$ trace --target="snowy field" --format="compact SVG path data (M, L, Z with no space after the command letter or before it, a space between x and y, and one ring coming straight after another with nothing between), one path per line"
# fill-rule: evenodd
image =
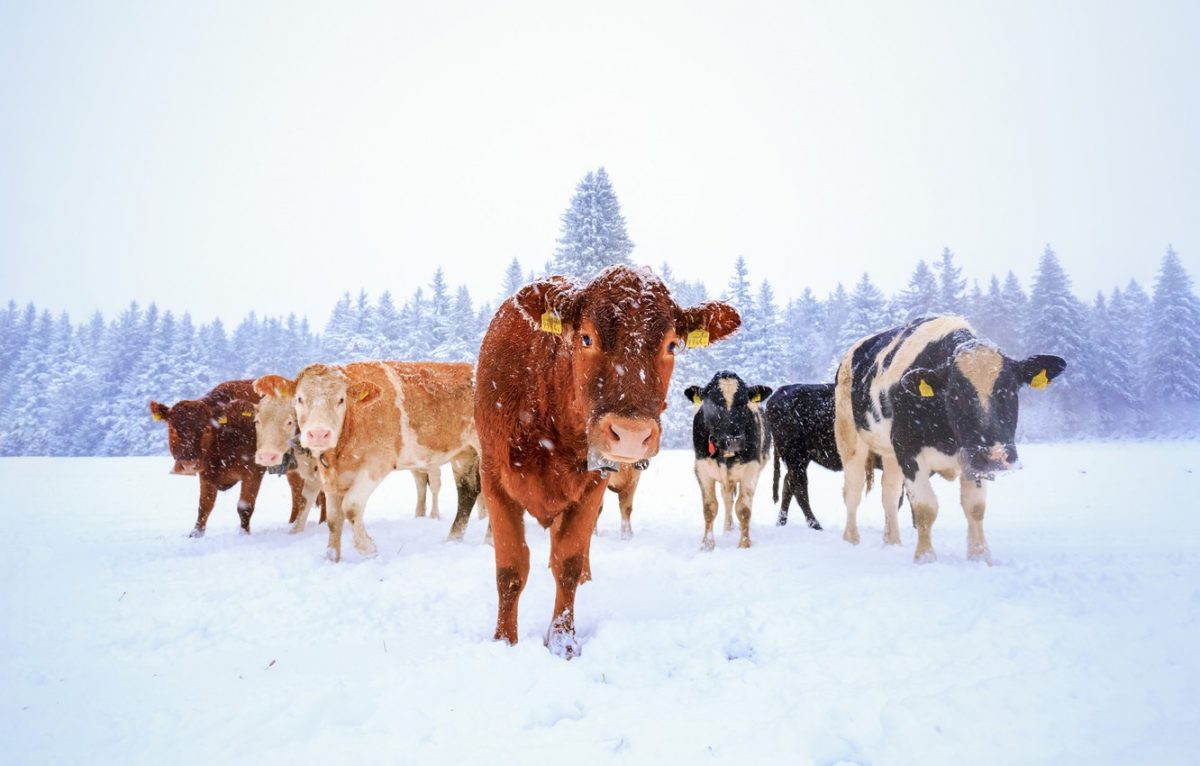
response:
M168 475L169 458L0 460L0 514L13 546L0 560L0 761L7 763L760 763L1195 764L1200 743L1200 518L1195 499L1200 443L1025 445L1023 470L993 484L986 526L996 565L968 563L956 484L936 481L943 507L933 533L939 563L913 566L915 534L902 511L904 547L884 549L877 488L860 512L864 543L855 549L841 541L840 476L812 468L813 503L826 532L809 531L794 506L791 526L776 529L767 476L756 499L752 550L736 550L736 534L720 536L714 553L699 551L703 519L687 452L659 455L644 477L634 512L635 539L620 541L614 495L608 497L591 557L595 580L581 588L578 604L583 657L567 663L541 645L553 600L546 533L528 520L533 569L521 605L521 643L513 648L491 642L496 603L492 553L475 518L464 544L443 544L450 520L413 519L413 484L408 473L389 478L368 508L367 522L381 555L364 561L347 541L341 565L324 561L325 527L289 536L285 482L267 477L249 538L237 534L234 494L222 493L205 539L191 540L197 481ZM442 506L454 506L448 471Z

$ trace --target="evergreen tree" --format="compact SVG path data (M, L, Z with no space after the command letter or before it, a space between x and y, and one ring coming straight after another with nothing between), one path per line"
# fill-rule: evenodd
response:
M780 351L783 344L779 318L773 290L768 281L763 280L746 320L744 347L747 367L739 372L749 385L763 384L778 388L786 379L783 356Z
M1114 292L1112 304L1106 303L1103 293L1098 293L1089 316L1087 355L1081 377L1090 396L1096 413L1096 425L1092 428L1101 435L1111 436L1119 434L1137 405L1134 370L1129 352L1124 343L1127 338L1117 324L1123 299L1119 292Z
M855 343L865 337L885 329L881 320L885 319L886 300L883 294L871 281L868 273L864 272L849 299L847 309L847 316L838 337L837 347L848 351Z
M49 441L48 427L51 421L48 412L54 381L54 372L48 363L55 350L52 346L56 337L54 321L50 313L43 310L32 326L15 361L10 384L13 395L0 403L0 455L45 454Z
M941 304L940 291L936 277L924 259L918 261L918 263L906 287L895 299L893 315L898 324L934 313L934 307Z
M786 314L787 333L780 351L784 361L788 382L819 382L825 380L830 360L834 356L833 343L823 334L824 308L811 289L806 287L801 296L789 302Z
M348 354L353 344L352 336L355 330L355 321L349 292L345 292L335 305L322 335L321 354L325 362L334 364L350 361Z
M1200 402L1200 306L1193 291L1192 282L1175 251L1169 247L1161 263L1154 287L1147 363L1148 384L1156 402L1163 404L1190 403Z
M935 313L944 314L960 314L964 309L965 299L966 279L962 275L962 269L955 264L953 253L949 248L945 247L936 266L938 273L938 298Z
M377 341L373 356L380 359L401 359L401 349L402 321L400 313L396 308L390 292L385 290L381 295L376 306L376 321Z
M624 219L620 211L620 206L605 169L602 167L594 173L589 172L578 185L569 206L562 215L561 234L550 271L566 275L582 281L588 281L604 268L617 264L629 264L633 245L626 232Z
M522 275L521 267L519 261L514 257L505 271L501 293L498 297L498 302L502 302L512 296L522 288L527 283Z

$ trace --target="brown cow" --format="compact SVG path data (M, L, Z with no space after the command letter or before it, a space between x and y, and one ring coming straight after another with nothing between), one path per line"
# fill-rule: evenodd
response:
M474 416L482 446L482 490L491 517L495 545L498 615L495 638L512 644L518 641L517 606L529 572L529 554L524 535L523 513L527 511L551 532L550 564L557 583L556 602L545 644L554 652L568 658L580 652L574 633L573 610L577 586L588 578L590 541L611 471L652 458L659 449L660 422L676 352L686 342L700 346L730 335L741 323L735 308L714 300L685 310L676 304L664 283L647 270L619 266L607 268L585 286L557 276L528 285L501 305L488 328L480 351Z
M183 400L170 407L154 401L150 401L149 408L154 418L167 422L170 450L176 461L172 473L199 476L200 492L197 520L190 537L202 537L218 493L241 483L238 511L243 532L249 534L251 518L264 470L254 462L255 440L253 409L259 397L254 391L250 379L221 383L201 399Z
M458 513L451 527L449 539L461 539L478 493L478 441L472 417L473 372L470 364L453 363L357 362L343 366L309 365L292 381L273 374L254 381L258 392L276 392L293 398L301 445L317 457L328 510L329 543L327 557L340 561L342 523L349 520L356 549L365 556L375 555L376 547L362 524L366 501L391 471L416 468L426 470L451 462L458 491Z

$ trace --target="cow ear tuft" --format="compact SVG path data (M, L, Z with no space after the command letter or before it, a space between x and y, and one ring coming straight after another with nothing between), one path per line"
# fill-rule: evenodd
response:
M701 387L699 386L693 385L686 388L684 392L684 395L688 400L694 404L700 404L702 400L701 395Z
M356 381L351 383L347 390L347 396L350 401L362 404L366 404L378 397L381 392L379 386L372 382L368 381Z
M514 302L539 329L556 334L561 334L564 326L574 326L578 323L581 291L571 280L561 276L553 276L525 286L513 296Z
M1022 383L1038 390L1044 389L1065 370L1067 364L1065 360L1055 355L1036 355L1016 363L1017 374Z
M771 387L763 385L751 386L749 390L749 399L751 403L760 403L769 397L773 390Z
M941 393L945 379L945 374L943 369L915 368L906 373L901 379L900 386L908 394L922 398L935 398Z
M166 419L169 414L170 408L153 400L149 404L149 409L154 420L159 421Z
M737 310L731 305L723 301L708 301L679 311L677 332L689 340L689 345L707 345L707 343L719 341L735 332L741 326L741 317ZM691 343L691 337L704 338L704 343ZM707 336L702 335L706 332Z
M254 391L260 396L272 396L280 398L291 398L295 392L295 382L278 375L265 375L255 380L253 386Z

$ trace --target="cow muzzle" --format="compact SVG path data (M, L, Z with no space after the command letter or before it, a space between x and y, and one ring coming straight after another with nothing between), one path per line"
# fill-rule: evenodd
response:
M1015 446L997 443L989 447L984 447L971 452L969 458L965 461L968 474L974 477L985 477L1000 472L1015 470L1021 467L1016 452Z
M174 475L182 475L189 476L199 474L199 460L176 460L171 472Z
M325 428L313 428L305 429L301 440L301 444L304 448L316 451L321 451L334 447L332 430Z
M619 463L631 464L651 458L657 453L659 445L660 428L657 422L649 418L636 418L613 415L605 415L598 421L593 429L592 445L593 449L609 460Z
M281 452L268 450L258 450L255 455L255 462L259 465L265 467L273 467L279 465L282 461L283 456Z

